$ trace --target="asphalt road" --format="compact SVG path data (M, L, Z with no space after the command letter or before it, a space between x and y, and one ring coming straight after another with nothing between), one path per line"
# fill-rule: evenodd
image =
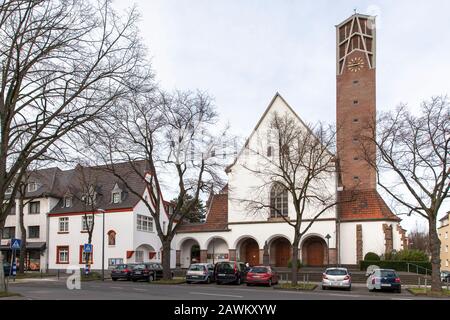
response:
M429 299L422 297L415 297L405 290L401 294L386 292L379 292L371 293L362 285L355 285L351 291L328 290L324 291L319 288L313 291L303 291L299 292L275 290L267 287L248 287L244 285L239 286L233 285L197 284L165 285L149 284L145 282L134 282L120 281L114 282L110 280L82 282L81 289L68 290L65 280L58 280L34 279L32 280L24 280L14 283L10 283L9 290L22 295L22 297L12 297L3 299L49 300L78 300L82 299L97 300L264 300L268 301L277 300L418 300Z

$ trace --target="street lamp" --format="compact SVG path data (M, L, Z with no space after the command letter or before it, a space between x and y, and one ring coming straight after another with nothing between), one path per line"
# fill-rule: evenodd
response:
M102 213L102 281L106 280L105 279L104 272L105 271L104 268L105 248L105 210L103 209L98 209L98 212Z
M332 236L328 234L324 237L327 239L327 263L328 267L330 263L329 262L329 255L330 257L329 252L330 252L329 241L331 237Z

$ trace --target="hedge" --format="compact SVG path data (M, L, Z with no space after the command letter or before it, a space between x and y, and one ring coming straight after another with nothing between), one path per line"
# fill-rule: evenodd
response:
M384 269L393 269L397 271L408 271L407 263L413 264L431 270L432 267L430 262L416 261L377 261L362 260L360 263L360 270L366 271L369 266L374 265ZM416 273L417 270L415 266L410 265L410 272ZM421 274L425 274L425 270L421 268L417 271Z

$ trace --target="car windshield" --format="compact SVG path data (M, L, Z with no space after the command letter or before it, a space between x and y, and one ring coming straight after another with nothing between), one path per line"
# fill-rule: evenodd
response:
M329 269L331 270L327 270L326 273L327 275L340 276L347 275L347 271L342 269Z
M123 270L127 268L127 265L123 264L121 265L119 265L114 268L117 270Z
M268 272L268 268L264 267L254 267L249 270L250 273L266 273Z
M147 267L143 264L138 264L134 266L134 269L144 269Z
M234 265L231 263L221 263L220 265L219 263L218 270L234 270Z
M204 271L204 266L202 265L191 265L189 269L191 271Z
M381 277L393 278L397 277L397 275L394 271L388 270L381 270L380 273Z

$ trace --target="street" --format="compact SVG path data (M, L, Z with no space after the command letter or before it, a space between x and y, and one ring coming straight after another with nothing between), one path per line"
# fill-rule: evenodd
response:
M312 291L283 291L265 287L248 287L244 285L238 286L232 285L200 284L160 285L143 282L111 281L89 281L81 283L81 289L67 290L65 279L34 279L32 280L22 280L14 283L10 283L9 290L22 295L22 297L12 297L3 299L48 300L152 300L271 300L425 300L430 298L414 296L405 290L400 294L388 292L369 292L364 285L354 285L351 292L336 290L323 291L319 287Z

